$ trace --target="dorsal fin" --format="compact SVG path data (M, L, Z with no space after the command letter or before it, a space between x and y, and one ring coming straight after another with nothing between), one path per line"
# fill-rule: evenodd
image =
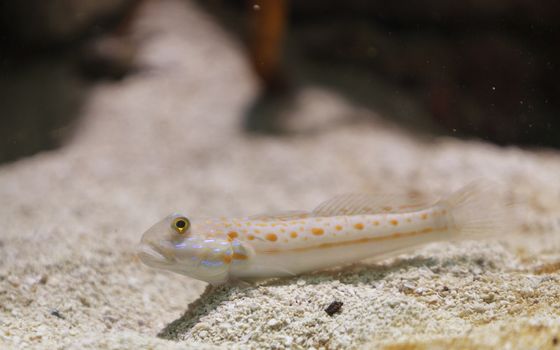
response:
M379 195L363 194L347 194L336 196L322 203L312 211L312 216L319 216L357 215L366 214L395 213L419 210L427 207L436 201L417 197L397 194L383 194Z
M248 217L248 219L253 220L264 220L262 221L276 220L287 221L300 219L305 218L312 216L312 214L306 211L293 210L293 211L272 212L268 213L263 213L255 215Z

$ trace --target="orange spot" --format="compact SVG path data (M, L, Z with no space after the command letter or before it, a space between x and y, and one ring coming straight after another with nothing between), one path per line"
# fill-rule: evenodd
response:
M324 230L320 228L312 228L311 230L314 235L322 235L324 232Z
M238 237L238 233L234 231L230 231L229 233L228 231L228 237L233 240L234 239Z
M373 221L373 223L375 226L379 226L380 224L380 222L376 220L377 221Z
M294 231L290 233L290 236L293 238L297 238L298 235L297 232Z
M385 211L391 211L393 208L389 206L388 206L381 208Z
M248 240L253 240L256 238L252 235L248 235L247 239L248 237Z
M379 241L384 241L388 240L399 239L402 237L406 237L415 236L430 232L445 232L449 228L446 226L436 228L428 228L422 231L395 232L389 235L376 237L370 237L353 240L339 242L335 242L323 243L313 246L309 246L287 249L278 250L274 249L263 251L269 253L283 253L291 251L292 252L299 252L312 250L319 249L326 249L339 246L345 246L364 243L368 242ZM307 241L308 239L305 235L302 240Z
M278 239L276 234L270 233L266 235L266 239L270 241L277 241L277 239Z
M421 215L421 219L424 220L426 220L428 218L428 214L426 213L425 213Z
M395 226L397 226L399 224L398 220L394 219L390 221L391 224Z
M223 260L224 263L229 264L231 263L232 259L232 257L228 255L225 255L222 260Z
M362 223L356 223L354 226L356 229L361 230L365 227L364 226Z
M343 229L344 228L340 225L336 225L335 228L335 229L339 231Z
M257 234L259 234L261 231L257 229L256 229L253 231Z
M238 260L246 260L248 257L246 255L238 253L233 253L233 259Z

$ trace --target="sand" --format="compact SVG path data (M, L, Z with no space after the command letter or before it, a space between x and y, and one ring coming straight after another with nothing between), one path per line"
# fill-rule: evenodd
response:
M554 348L560 338L560 180L560 155L553 151L504 148L477 141L417 136L321 87L311 85L301 89L290 111L302 131L294 136L250 136L241 131L242 117L259 90L238 42L193 3L169 0L148 3L137 25L137 35L143 39L140 61L147 69L118 83L100 83L90 95L74 134L64 147L0 166L0 223L0 345L4 348L155 349L274 348L391 348ZM209 289L201 281L144 267L134 255L142 231L170 212L181 211L193 217L246 215L272 210L312 208L335 193L373 192L388 188L442 196L481 176L498 180L525 202L518 212L525 216L512 234L494 241L438 243L381 263L369 263L287 279ZM334 301L344 302L340 312L330 316L323 310Z

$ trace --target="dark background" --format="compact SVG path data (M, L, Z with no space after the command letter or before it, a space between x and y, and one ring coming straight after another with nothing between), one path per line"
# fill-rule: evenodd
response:
M264 103L279 96L289 96L303 82L328 85L368 108L384 108L384 117L399 121L399 114L430 124L434 134L482 138L496 143L560 148L560 105L559 73L560 5L555 1L499 0L451 2L442 0L408 1L367 1L363 0L331 1L307 0L286 2L285 24L274 77L262 77ZM78 119L89 89L101 79L117 82L143 69L134 64L134 55L143 38L132 37L128 30L138 7L148 0L62 0L54 2L24 0L0 3L0 161L7 161L62 145ZM238 40L247 45L248 61L259 61L250 48L252 38L265 29L254 26L254 19L268 2L213 0L199 3ZM413 112L400 104L403 95L414 104ZM240 120L240 127L250 125ZM270 118L258 114L255 118Z

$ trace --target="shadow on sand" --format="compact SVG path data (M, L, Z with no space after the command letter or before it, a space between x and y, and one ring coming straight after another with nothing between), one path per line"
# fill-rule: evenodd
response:
M398 259L386 265L373 265L366 263L359 263L342 268L319 272L302 276L261 281L252 285L246 283L241 284L218 286L208 286L201 296L195 301L189 305L187 311L179 318L169 324L159 332L158 337L169 340L181 340L181 335L187 333L206 316L227 302L235 299L252 298L251 293L256 288L263 288L293 285L302 279L308 285L316 285L336 281L348 285L370 285L373 290L376 284L390 274L397 271L421 267L448 266L456 264L465 259L469 261L469 257L456 257L440 260L429 257L418 256L412 258Z

